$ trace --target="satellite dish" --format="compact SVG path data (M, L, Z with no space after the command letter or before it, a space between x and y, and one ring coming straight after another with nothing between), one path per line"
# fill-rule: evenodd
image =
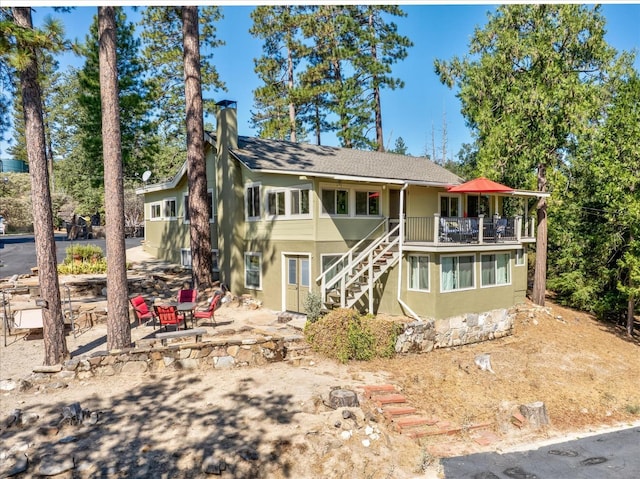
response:
M146 170L142 175L142 181L144 182L148 181L152 173L150 172L152 171Z

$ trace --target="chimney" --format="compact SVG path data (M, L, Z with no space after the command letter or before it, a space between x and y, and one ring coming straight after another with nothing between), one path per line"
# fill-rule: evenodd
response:
M216 103L217 110L216 117L216 134L217 138L216 147L218 153L224 149L237 149L238 145L237 118L237 102L230 100L223 100Z

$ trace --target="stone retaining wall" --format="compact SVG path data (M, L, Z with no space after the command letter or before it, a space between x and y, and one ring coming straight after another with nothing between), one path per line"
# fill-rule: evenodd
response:
M303 336L275 337L240 339L213 339L201 342L175 342L163 347L158 340L145 340L136 347L118 350L100 351L82 357L74 358L65 362L58 371L46 371L62 379L70 378L85 379L92 377L111 376L118 374L137 374L167 370L221 369L248 366L258 366L273 362L297 359L306 352L307 348L300 346L304 341Z
M470 313L439 320L414 321L405 325L404 331L397 339L395 349L397 353L410 353L428 352L436 348L440 348L464 345L498 338L513 334L515 311L507 309L498 309L479 314Z

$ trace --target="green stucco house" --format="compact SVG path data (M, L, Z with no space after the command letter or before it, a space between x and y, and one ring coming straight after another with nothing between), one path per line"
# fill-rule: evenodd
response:
M278 311L304 312L304 300L311 291L321 296L326 307L355 307L362 311L436 320L470 314L481 315L489 311L504 311L525 299L527 284L527 248L535 242L533 219L528 214L539 193L512 190L484 180L469 183L426 158L238 136L235 102L220 102L215 134L206 134L207 178L212 206L211 225L215 274L236 295L251 294L266 307ZM145 202L145 250L157 257L190 267L189 220L186 214L188 191L185 163L172 180L138 189Z

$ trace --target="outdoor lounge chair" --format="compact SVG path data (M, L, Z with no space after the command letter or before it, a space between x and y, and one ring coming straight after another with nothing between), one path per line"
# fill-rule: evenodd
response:
M143 321L153 320L153 325L155 330L155 324L156 316L155 312L149 309L144 298L140 295L137 296L129 300L133 308L135 316L137 317L139 325L141 325Z
M158 319L160 326L164 326L165 330L169 331L168 330L168 326L172 325L176 327L176 331L180 330L180 325L184 323L186 330L186 325L184 315L179 315L177 311L177 307L174 305L156 305L154 307L155 313Z
M193 315L194 319L211 319L215 323L214 313L224 295L223 291L216 291L213 296L207 309L198 311L198 310L194 311Z

